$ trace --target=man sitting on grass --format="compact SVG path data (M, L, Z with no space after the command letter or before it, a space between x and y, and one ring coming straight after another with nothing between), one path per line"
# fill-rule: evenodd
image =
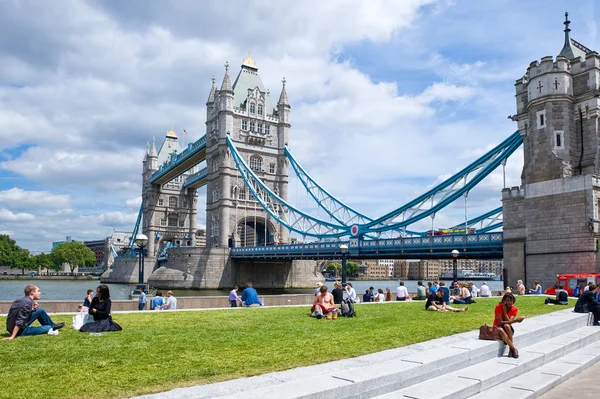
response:
M545 304L566 305L568 305L568 293L564 288L562 285L559 285L556 290L556 299L548 298L545 299Z
M320 287L320 291L315 297L313 304L311 308L311 315L316 318L321 319L325 314L327 317L327 319L337 319L338 315L338 310L334 304L333 295L327 292L327 286L324 285Z
M258 297L257 291L252 287L252 283L248 281L246 289L245 288L243 292L241 297L243 306L248 307L258 307L264 305L260 301Z
M60 323L56 324L52 321L47 313L40 307L36 301L40 299L41 293L38 286L34 285L27 285L24 290L25 297L15 300L10 307L6 322L6 326L7 330L11 335L3 340L12 340L18 336L32 336L34 335L47 334L51 329L58 330L64 327L65 323ZM37 320L41 326L36 326L32 327L31 324Z
M430 294L427 300L426 304L425 309L429 311L437 311L444 312L448 311L457 312L464 312L468 310L468 307L463 308L459 309L457 308L453 308L446 303L443 298L444 294L440 289L434 293Z

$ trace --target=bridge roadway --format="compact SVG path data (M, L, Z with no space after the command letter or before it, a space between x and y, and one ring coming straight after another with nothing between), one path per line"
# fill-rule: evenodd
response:
M151 176L151 183L161 185L167 183L206 159L206 136L203 136L195 142L189 144L185 150L179 154L174 154L168 162L163 165L160 165L158 170Z
M331 258L340 259L342 255L340 245L344 244L348 245L349 249L347 256L351 258L370 259L384 259L388 258L403 259L447 259L451 257L451 252L455 249L459 251L459 258L480 259L498 259L503 258L503 236L502 232L476 234L405 238L368 240L352 238L348 241L344 241L298 244L274 245L232 248L230 255L232 259L327 259Z

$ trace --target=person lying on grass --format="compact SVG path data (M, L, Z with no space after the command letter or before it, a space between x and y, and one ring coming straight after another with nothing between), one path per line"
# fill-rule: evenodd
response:
M508 357L519 358L518 349L514 346L513 341L514 330L512 326L513 323L521 323L524 319L524 317L517 317L518 312L518 308L514 306L515 298L512 293L505 293L500 303L495 306L495 316L493 325L498 328L500 337L509 348Z
M327 286L323 285L319 288L319 293L315 297L314 302L311 308L311 315L319 319L326 315L328 319L337 319L338 314L338 310L334 304L333 295L327 292Z
M442 290L438 290L435 292L430 294L426 302L425 309L429 311L437 311L444 312L448 311L457 312L464 312L468 310L468 307L462 308L455 308L448 306L444 300L444 293Z

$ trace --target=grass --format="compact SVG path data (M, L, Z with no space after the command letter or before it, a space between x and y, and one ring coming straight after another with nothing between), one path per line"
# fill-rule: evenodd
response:
M491 324L497 299L488 299L471 305L467 313L425 312L423 302L356 305L357 318L341 318L335 321L310 319L307 307L258 308L221 311L147 312L115 315L114 319L124 330L97 337L70 329L70 316L53 316L54 322L69 321L59 336L20 337L13 341L0 341L0 367L3 377L0 398L90 398L127 397L163 391L178 387L202 384L254 375L351 357L403 346L475 329L485 323ZM521 315L529 317L567 308L563 306L545 306L542 297L520 297L517 302ZM0 317L0 323L5 324L5 317Z

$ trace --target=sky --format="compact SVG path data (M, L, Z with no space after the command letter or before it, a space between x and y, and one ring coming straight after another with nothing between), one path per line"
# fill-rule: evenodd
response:
M218 2L166 1L0 0L0 234L9 234L20 246L35 251L49 251L52 241L103 239L113 231L132 231L141 201L141 171L146 145L155 135L158 147L172 126L184 147L205 134L206 103L213 73L219 86L228 60L233 80L244 57L251 51L262 80L276 102L284 76L291 107L290 149L298 161L328 191L358 211L375 218L401 206L453 174L511 135L518 127L506 117L515 113L514 84L533 60L560 53L564 40L564 12L569 11L573 39L597 51L599 10L594 0L564 1L395 0L341 0L300 2L255 0ZM470 192L466 206L469 219L501 205L502 171L490 176ZM448 227L465 220L463 199L435 215L434 228ZM506 166L506 186L519 186L523 154L517 150ZM291 175L288 201L301 209L311 209L309 198ZM198 225L204 227L206 188L199 189ZM430 218L412 227L413 231L431 228Z

